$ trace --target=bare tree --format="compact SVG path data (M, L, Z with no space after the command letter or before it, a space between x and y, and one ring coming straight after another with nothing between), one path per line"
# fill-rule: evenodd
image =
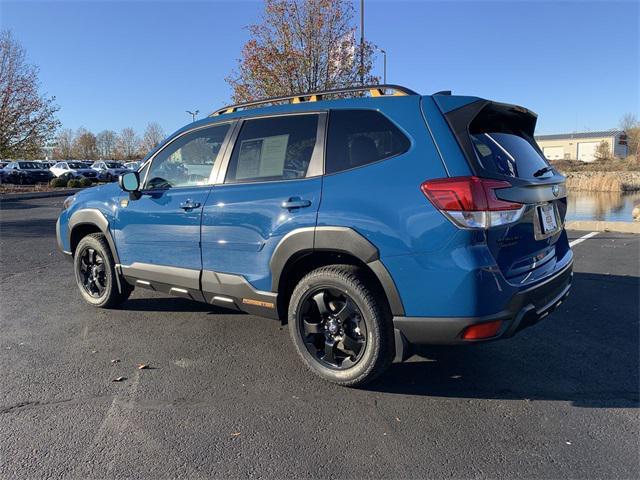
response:
M599 159L603 160L611 158L611 155L609 143L607 141L603 141L596 147L595 156L598 160Z
M237 70L225 79L233 87L233 99L237 102L266 97L322 90L359 84L362 73L365 83L377 83L378 79L371 74L374 46L367 42L362 48L355 40L356 29L353 20L354 8L352 3L346 0L265 0L265 9L261 23L247 27L252 37L244 46ZM362 52L365 68L360 68L360 56Z
M74 157L79 159L88 160L98 159L97 151L96 136L91 132L80 126L76 133L73 147Z
M15 40L10 32L6 30L0 32L0 158L25 158L39 154L44 146L52 140L60 124L54 115L60 108L54 104L55 97L48 98L40 94L39 89L38 68L26 62L26 53L23 47Z
M115 155L115 151L117 139L117 133L111 130L104 130L97 134L96 139L96 145L98 153L100 159L113 159Z
M117 157L123 160L131 160L137 158L140 147L140 140L135 131L131 128L127 127L122 130L118 138L116 145Z
M633 156L640 157L640 122L635 114L631 113L627 113L621 118L619 126L623 130L624 130L627 136L628 155Z
M75 138L74 133L71 129L62 129L58 134L55 142L55 146L53 152L53 156L55 159L66 160L73 158L73 146Z
M141 155L144 156L145 155L154 148L164 139L165 135L163 131L161 126L156 122L150 122L147 126L144 133L141 145Z

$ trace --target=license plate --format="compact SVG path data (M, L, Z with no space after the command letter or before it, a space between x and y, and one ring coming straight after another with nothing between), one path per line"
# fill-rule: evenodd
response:
M538 207L538 213L540 220L543 234L551 233L558 230L558 226L555 213L554 204L546 204Z

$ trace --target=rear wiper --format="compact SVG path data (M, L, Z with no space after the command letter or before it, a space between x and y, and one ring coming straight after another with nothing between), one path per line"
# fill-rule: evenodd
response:
M547 166L540 169L533 173L534 178L535 177L538 177L548 172L553 170L553 167L549 166Z

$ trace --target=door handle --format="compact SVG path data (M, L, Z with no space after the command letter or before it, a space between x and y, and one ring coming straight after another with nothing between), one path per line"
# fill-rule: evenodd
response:
M186 211L189 211L200 207L202 205L198 202L193 202L190 200L188 200L180 204L180 208Z
M290 197L289 200L282 202L281 207L285 209L293 209L309 207L311 205L311 201L302 199L299 197Z

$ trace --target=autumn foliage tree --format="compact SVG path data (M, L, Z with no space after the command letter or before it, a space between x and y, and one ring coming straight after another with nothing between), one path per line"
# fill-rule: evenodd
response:
M10 32L5 30L0 32L0 158L29 158L39 155L43 149L54 136L59 124L55 114L59 108L54 104L55 98L42 95L39 88L38 68L26 62L26 52L19 42L14 39Z
M265 8L261 23L248 26L252 38L244 45L237 69L226 79L233 89L233 101L238 102L249 101L254 99L359 85L363 75L365 83L377 83L378 79L371 74L374 46L367 41L362 47L356 40L356 28L354 22L354 8L351 2L343 0L265 0ZM361 69L361 53L364 61Z

